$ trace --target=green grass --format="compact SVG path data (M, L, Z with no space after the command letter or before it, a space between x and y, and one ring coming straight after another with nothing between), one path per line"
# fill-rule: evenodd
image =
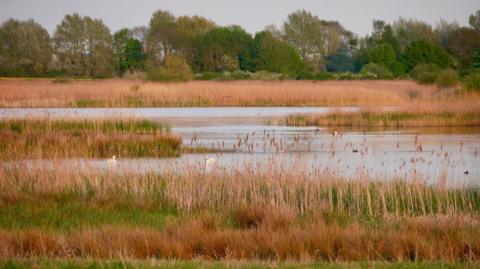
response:
M132 204L125 200L94 202L87 199L78 199L73 196L68 196L60 197L56 196L39 200L24 200L11 203L0 203L0 227L7 230L26 229L32 228L53 231L66 232L87 227L99 227L107 225L116 225L128 227L139 227L162 228L167 219L174 219L179 216L177 210L173 208L157 206L140 207Z
M48 268L77 269L98 269L123 269L127 268L156 269L194 269L198 268L211 269L267 269L271 268L284 269L308 269L313 268L336 269L346 268L347 269L364 269L368 268L377 269L410 269L408 268L423 269L478 268L480 264L435 262L398 262L394 263L376 262L356 262L352 263L338 262L289 263L242 262L231 262L227 261L223 262L201 261L179 261L157 260L147 261L125 260L111 260L107 261L86 259L82 260L75 259L69 260L42 259L24 260L12 260L0 262L1 267L7 269Z
M6 120L0 121L0 131L10 131L21 134L33 131L50 132L56 132L60 131L65 132L90 132L106 134L144 133L168 133L170 130L168 125L158 122L147 120L138 120L132 119L122 120L118 119L96 120L65 120L61 119L57 120L43 119L16 119L12 120Z

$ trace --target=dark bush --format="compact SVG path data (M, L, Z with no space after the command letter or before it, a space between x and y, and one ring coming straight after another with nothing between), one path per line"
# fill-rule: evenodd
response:
M469 91L475 91L480 92L480 72L474 72L476 73L472 73L464 78L463 84L465 89Z
M458 73L454 70L450 69L446 69L437 74L436 81L437 86L443 88L452 87L458 84L459 78Z
M431 84L435 83L437 78L437 74L440 72L440 68L437 66L433 64L422 64L418 65L412 70L410 74L412 78L421 84Z

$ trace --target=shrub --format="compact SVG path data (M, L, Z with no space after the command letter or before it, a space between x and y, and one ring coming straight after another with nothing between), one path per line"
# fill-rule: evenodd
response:
M217 78L222 75L220 73L212 72L203 72L205 73L201 73L195 74L195 80L213 80L217 79Z
M358 79L358 76L350 72L343 72L341 73L336 73L335 75L335 79L340 80L353 80Z
M437 66L433 64L420 64L415 67L410 74L412 78L416 80L418 83L423 84L431 84L435 83L437 78L437 74L440 72L440 68Z
M361 71L360 74L363 78L370 79L373 77L372 74L375 75L376 78L381 79L393 79L393 74L387 69L383 66L373 63L369 63L364 66Z
M123 74L123 78L129 80L144 80L148 77L147 76L144 72L140 71L131 71L129 70Z
M472 73L464 78L464 83L463 83L466 90L473 91L479 91L480 93L480 72L474 72L476 73Z
M168 56L165 60L165 62L163 66L157 69L154 69L148 72L147 77L149 80L160 81L185 81L192 80L193 76L191 68L183 57L175 56Z
M437 74L436 81L437 86L442 88L451 87L457 85L459 79L458 75L456 71L451 69L446 69Z
M335 78L334 74L333 74L329 72L322 72L315 74L312 78L312 80L331 80Z
M58 79L53 79L52 82L55 83L62 84L71 83L72 81L71 79L65 78L56 78Z
M232 73L231 72L231 77L235 80L242 80L249 79L251 77L251 73L247 71L246 72L239 70L237 70Z
M282 75L282 74L275 73L271 73L266 71L259 71L252 74L251 75L251 79L256 80L277 80L281 79Z
M378 76L375 74L371 72L367 71L368 72L363 72L359 73L360 79L365 80L374 80L378 79Z

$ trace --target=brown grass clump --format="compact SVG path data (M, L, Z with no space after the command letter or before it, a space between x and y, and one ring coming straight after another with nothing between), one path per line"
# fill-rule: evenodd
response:
M478 220L466 217L451 216L445 217L430 216L422 218L389 219L375 229L355 223L345 226L324 223L320 220L311 219L305 224L298 223L275 230L263 225L249 229L241 229L204 225L202 219L194 219L188 222L161 230L144 228L108 227L75 231L68 233L55 233L36 230L18 230L14 231L0 230L0 258L20 258L35 257L58 258L72 257L110 259L116 258L143 259L151 258L176 259L193 259L202 258L206 259L294 260L309 261L313 260L334 261L369 261L373 260L392 261L420 261L424 260L461 261L473 262L480 260L480 226Z
M72 81L68 83L55 83L49 80L35 80L1 79L0 84L0 107L136 107L140 106L147 107L228 106L335 106L404 105L412 101L411 93L415 92L415 98L424 99L435 98L437 89L433 86L418 85L410 81L323 81L319 82L303 81L235 81L226 82L198 81L182 83L162 83L119 80Z

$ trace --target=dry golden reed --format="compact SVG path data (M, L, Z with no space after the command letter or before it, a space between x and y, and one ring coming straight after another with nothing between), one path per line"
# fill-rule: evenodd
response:
M437 87L431 86L419 85L411 81L322 81L318 82L308 81L232 81L225 82L211 81L195 81L183 83L161 83L121 80L71 81L67 83L56 83L47 79L32 80L16 79L0 79L0 107L101 107L142 106L146 107L181 106L355 106L402 105L412 101L412 93L415 93L415 98L426 99L437 96Z

